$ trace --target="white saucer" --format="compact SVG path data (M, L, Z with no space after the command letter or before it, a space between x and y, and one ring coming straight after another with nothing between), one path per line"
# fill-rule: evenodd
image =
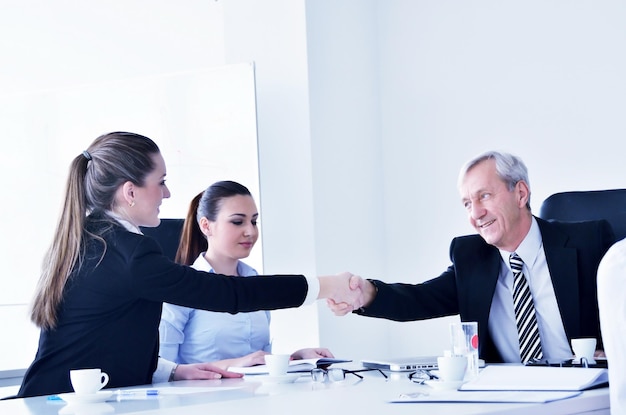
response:
M108 399L113 395L113 391L98 391L97 393L91 394L80 394L72 393L60 394L59 397L65 401L69 403L95 403L104 402Z
M424 382L424 383L429 386L436 390L458 390L460 387L464 382L462 381L447 381L449 382L438 380L428 380Z
M273 383L277 384L292 383L302 375L303 374L297 373L290 373L292 374L288 374L279 376L264 376L262 380L265 383Z

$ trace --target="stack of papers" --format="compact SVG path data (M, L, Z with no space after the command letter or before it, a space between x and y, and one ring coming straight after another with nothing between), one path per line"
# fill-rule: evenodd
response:
M338 363L351 362L351 360L328 358L315 358L313 359L309 359L291 360L289 367L288 372L292 373L297 372L307 372L317 367L330 365L334 363ZM257 366L245 367L229 367L228 370L233 372L245 374L267 374L268 372L266 365L255 365Z
M608 370L599 368L555 367L532 367L512 365L490 365L481 371L479 376L461 386L460 390L465 391L579 391L608 384Z
M583 390L608 385L608 369L569 367L535 367L505 364L488 366L474 379L462 385L458 391L448 391L442 392L434 390L422 389L417 392L402 394L397 398L389 401L398 403L405 402L497 402L520 403L544 403L579 396Z

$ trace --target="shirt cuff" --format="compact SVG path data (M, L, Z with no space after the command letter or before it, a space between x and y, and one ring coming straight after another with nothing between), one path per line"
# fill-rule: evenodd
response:
M308 287L307 294L303 303L303 305L307 305L312 304L316 301L319 295L320 289L320 283L318 277L306 277Z
M168 382L171 373L174 368L177 364L168 360L159 357L158 361L157 368L153 374L152 383L161 383Z

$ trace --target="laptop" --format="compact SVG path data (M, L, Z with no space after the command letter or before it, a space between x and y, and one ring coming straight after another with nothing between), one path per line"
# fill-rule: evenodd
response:
M437 360L437 356L417 356L419 357L396 358L379 360L367 359L361 360L361 364L366 368L386 370L393 372L413 371L420 369L438 369Z

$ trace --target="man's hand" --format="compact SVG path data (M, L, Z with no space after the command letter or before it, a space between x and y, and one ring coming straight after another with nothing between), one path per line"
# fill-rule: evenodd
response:
M370 281L362 279L360 276L353 275L349 280L349 287L352 292L358 293L359 303L352 303L336 301L336 299L332 298L327 298L327 304L333 313L338 316L343 316L359 308L369 305L376 295L376 289Z
M341 309L345 310L345 314L362 306L364 302L361 286L363 280L358 276L348 272L344 272L333 276L319 276L320 286L320 293L318 298L325 298L332 301L332 304L342 304Z

